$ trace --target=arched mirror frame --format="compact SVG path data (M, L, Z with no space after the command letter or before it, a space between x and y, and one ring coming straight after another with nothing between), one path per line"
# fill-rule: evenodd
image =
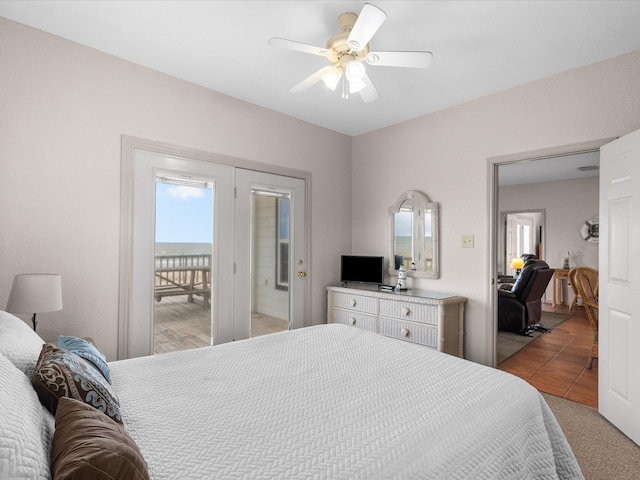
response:
M407 273L409 277L436 279L440 278L439 265L439 207L437 202L431 202L425 193L415 190L409 190L400 196L394 205L389 208L389 250L390 254L389 269L389 275L396 276L398 272L395 268L395 264L394 260L395 256L394 248L395 240L395 214L399 212L405 201L412 200L414 207L414 215L416 215L415 207L422 207L423 210L431 210L432 230L432 244L433 250L432 267L432 271L418 270L409 270ZM416 239L412 238L413 243L416 244ZM415 228L413 234L415 236Z

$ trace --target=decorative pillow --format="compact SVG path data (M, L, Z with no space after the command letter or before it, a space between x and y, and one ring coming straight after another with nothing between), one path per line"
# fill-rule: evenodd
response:
M12 362L17 368L23 372L30 378L35 366L44 341L29 325L17 317L4 311L0 311L0 353Z
M107 381L111 384L112 382L110 370L105 357L91 342L85 339L72 336L61 336L58 337L58 347L72 352L88 361L96 367L102 374Z
M75 354L47 343L42 349L36 368L32 376L32 383L43 405L55 415L59 397L70 397L85 402L108 416L117 422L122 423L122 418L117 397L100 372L91 364Z
M0 479L50 479L50 448L53 435L54 423L54 418L41 404L28 378L5 357L0 354Z
M93 408L79 401L70 398L62 397L59 402L55 419L55 427L51 455L51 468L54 479L59 480L89 478L93 480L109 480L116 479L139 480L149 479L148 467L138 447L122 426L114 422Z

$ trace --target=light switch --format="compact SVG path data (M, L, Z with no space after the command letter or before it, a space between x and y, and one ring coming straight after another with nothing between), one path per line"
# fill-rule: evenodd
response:
M473 248L474 246L474 236L472 235L463 235L462 238L462 248Z

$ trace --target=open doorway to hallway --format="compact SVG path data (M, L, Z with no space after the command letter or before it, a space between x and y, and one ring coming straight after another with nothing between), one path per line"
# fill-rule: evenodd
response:
M598 213L599 190L598 183L599 150L592 150L498 164L495 186L497 227L495 231L495 273L513 277L515 272L511 267L509 247L515 248L515 243L508 238L507 214L522 212L543 212L542 221L538 223L534 220L535 251L521 253L534 253L556 270L563 270L564 260L568 257L570 267L583 266L598 268L598 243L588 242L582 236L582 226ZM541 300L543 314L541 324L552 328L548 333L535 333L533 338L521 343L518 333L496 331L496 365L524 379L540 390L592 406L597 405L597 360L590 371L586 366L593 339L593 331L580 305L569 308L574 295L565 275L551 280Z

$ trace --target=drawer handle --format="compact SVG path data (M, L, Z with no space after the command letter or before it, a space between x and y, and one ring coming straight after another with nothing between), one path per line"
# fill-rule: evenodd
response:
M355 317L351 317L350 320L350 324L354 326L356 325L356 319Z
M403 328L401 331L401 335L408 338L410 334L410 330L407 328Z
M355 307L357 303L357 300L352 298L351 301L351 307Z
M403 307L401 311L402 315L407 316L410 314L411 310L407 307Z

